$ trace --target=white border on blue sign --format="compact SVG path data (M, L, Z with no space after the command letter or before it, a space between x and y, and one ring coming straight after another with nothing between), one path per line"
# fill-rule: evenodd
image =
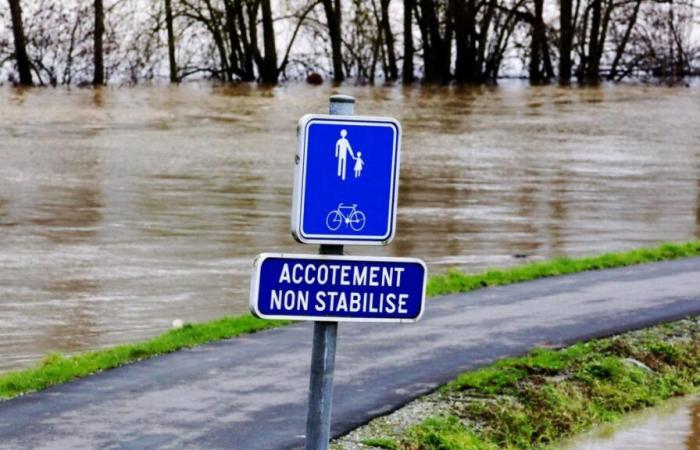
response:
M252 314L260 319L271 320L325 321L332 322L372 322L395 323L415 323L421 318L425 310L426 295L428 272L426 264L421 260L416 258L396 257L376 257L333 255L322 255L279 253L262 253L255 258L252 271L249 303L249 307ZM268 258L311 259L315 260L344 261L385 262L418 263L424 268L424 276L419 314L414 319L382 318L359 318L326 316L266 315L259 311L258 301L262 263Z
M401 138L402 133L400 124L396 119L389 117L329 115L327 114L306 114L299 120L298 129L298 148L295 160L295 169L291 225L291 231L294 238L300 243L313 244L352 245L385 245L392 241L395 235L396 227L397 203L399 179ZM313 121L319 119L324 123L341 125L346 124L350 125L362 123L372 126L393 126L395 130L393 154L392 177L393 188L390 194L389 228L386 234L379 236L305 234L303 230L303 202L306 186L305 172L307 156L308 127Z

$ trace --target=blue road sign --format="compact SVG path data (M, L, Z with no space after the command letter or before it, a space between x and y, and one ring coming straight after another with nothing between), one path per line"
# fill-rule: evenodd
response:
M292 219L292 232L295 238L302 243L350 245L355 244L373 245L389 243L392 239L395 231L401 131L398 121L393 118L326 115L306 115L299 121L299 148L297 153Z
M427 272L426 267L422 261L414 258L396 258L277 254L266 253L259 256L255 262L251 285L250 309L258 318L327 321L390 322L416 322L424 311Z

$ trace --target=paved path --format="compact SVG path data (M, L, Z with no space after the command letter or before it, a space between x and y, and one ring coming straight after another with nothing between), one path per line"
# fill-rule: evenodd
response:
M148 360L0 404L0 448L89 449L218 448L256 450L300 447L303 441L312 327L307 322L205 346ZM692 315L700 315L700 258L697 258L541 280L430 300L424 318L416 325L346 324L340 325L332 433L336 436L393 409L455 377L460 372L507 356L520 355L535 346L555 346Z

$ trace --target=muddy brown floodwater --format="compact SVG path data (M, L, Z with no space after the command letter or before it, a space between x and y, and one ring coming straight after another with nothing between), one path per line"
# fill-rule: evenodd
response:
M562 446L560 450L700 450L700 396L690 397L672 400L660 407L632 414L624 418L622 423L602 426L574 439Z
M294 243L289 231L293 161L296 121L305 113L327 111L328 96L339 89L298 84L270 89L245 85L226 87L196 84L183 86L92 89L0 89L0 371L25 366L51 351L71 352L142 339L165 331L175 318L194 322L247 311L249 276L253 256L262 251L316 252L315 248ZM385 248L347 247L349 254L407 255L424 258L434 273L454 266L471 271L564 255L578 256L700 236L700 88L625 86L590 88L529 87L516 81L490 88L428 87L348 87L341 90L357 97L357 114L390 115L401 120L404 132L397 239Z

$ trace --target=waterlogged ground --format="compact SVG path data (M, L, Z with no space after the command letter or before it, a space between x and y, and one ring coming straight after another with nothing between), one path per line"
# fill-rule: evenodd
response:
M562 446L560 450L654 450L658 449L669 450L700 450L700 396L692 396L687 398L675 399L660 407L632 415L620 424L603 426Z
M339 89L298 84L273 89L248 86L222 87L199 85L136 88L0 90L0 370L25 366L52 350L69 352L141 339L164 331L175 318L195 322L246 311L251 260L262 251L315 252L314 248L296 244L288 233L296 121L307 112L326 112L328 96ZM433 272L453 266L471 271L563 255L575 256L700 237L700 88L633 86L590 88L529 87L511 81L492 88L422 87L348 87L341 90L358 98L357 114L392 115L401 120L404 132L397 239L381 249L347 248L349 253L424 257Z

